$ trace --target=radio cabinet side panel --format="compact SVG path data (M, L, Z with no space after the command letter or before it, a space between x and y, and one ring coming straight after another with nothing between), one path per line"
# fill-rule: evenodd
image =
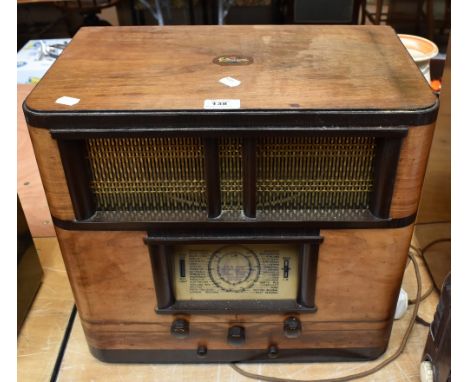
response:
M319 233L325 238L320 247L317 274L316 302L318 310L313 320L326 321L340 320L351 321L373 321L392 320L408 256L408 252L413 231L413 225L395 229L371 229L323 230Z
M46 129L28 126L29 132L33 146L36 159L50 210L53 217L63 220L74 220L75 217L72 203L58 147L56 140L51 137L50 132Z
M394 219L403 218L410 216L415 215L417 211L431 146L435 124L420 126L414 126L409 128L407 137L403 141L396 175L390 212L390 217Z
M74 294L79 313L82 320L93 322L154 322L157 318L154 310L156 301L150 261L148 250L142 239L147 236L147 232L133 231L67 231L56 227L56 231L67 272Z

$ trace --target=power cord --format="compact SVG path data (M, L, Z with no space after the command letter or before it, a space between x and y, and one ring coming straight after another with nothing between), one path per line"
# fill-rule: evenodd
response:
M417 254L421 258L423 258L424 254L429 248L438 243L445 242L449 242L452 240L449 238L442 238L430 242L421 249L418 248L412 245L410 246ZM435 290L433 282L431 282L431 286L429 288L421 297L421 302L425 300ZM424 326L429 327L431 324L418 315L416 316L416 322ZM415 299L408 299L408 305L411 305L415 303Z
M425 293L423 294L422 295L420 300L421 302L425 300L434 290L435 289L433 285L431 283L431 285ZM416 301L416 299L408 299L408 305L414 305Z
M429 327L430 327L431 324L422 318L418 315L416 318L416 322L424 326Z
M336 378L307 380L287 379L257 374L248 372L239 367L236 363L231 363L230 366L237 372L245 377L270 382L343 382L365 377L370 375L382 369L395 360L402 354L405 348L412 330L416 321L419 307L421 300L421 293L422 285L420 271L416 258L410 251L408 255L414 267L417 281L417 290L414 308L410 322L399 347L395 353L391 356L374 367L368 370L346 376Z
M442 238L435 240L431 242L426 245L420 250L421 252L421 256L431 247L436 244L443 242L451 242L451 238Z
M449 238L443 238L435 240L434 240L425 245L421 250L413 245L410 246L411 250L412 248L420 258L423 258L425 252L431 247L436 244L443 242L449 242L452 240ZM435 289L433 284L431 281L431 285L428 289L421 297L421 302L425 300L434 290ZM409 299L408 301L408 305L412 305L415 304L416 299ZM425 326L426 321L419 317L418 316L419 320L416 321L420 323L424 324Z

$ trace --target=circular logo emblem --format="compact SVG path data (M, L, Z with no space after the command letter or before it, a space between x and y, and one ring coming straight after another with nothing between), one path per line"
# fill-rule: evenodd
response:
M222 55L224 56L219 56L213 59L213 63L224 66L233 65L237 66L242 65L248 65L253 63L253 58L251 57L239 55Z
M247 248L242 246L223 246L211 255L208 266L209 277L216 286L225 291L230 292L242 292L248 290L255 284L259 277L260 273L260 264L257 256L254 252Z

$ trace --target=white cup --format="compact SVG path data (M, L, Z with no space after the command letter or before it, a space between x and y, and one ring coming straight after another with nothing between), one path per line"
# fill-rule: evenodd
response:
M437 46L431 41L421 37L413 35L402 34L398 34L398 36L410 54L413 59L428 82L429 84L431 80L430 75L430 60L437 55L439 51Z

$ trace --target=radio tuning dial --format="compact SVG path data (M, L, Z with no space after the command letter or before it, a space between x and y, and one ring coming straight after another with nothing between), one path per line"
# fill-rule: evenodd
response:
M299 319L295 317L289 317L285 319L283 327L285 336L288 338L295 338L299 337L301 330L301 323Z

